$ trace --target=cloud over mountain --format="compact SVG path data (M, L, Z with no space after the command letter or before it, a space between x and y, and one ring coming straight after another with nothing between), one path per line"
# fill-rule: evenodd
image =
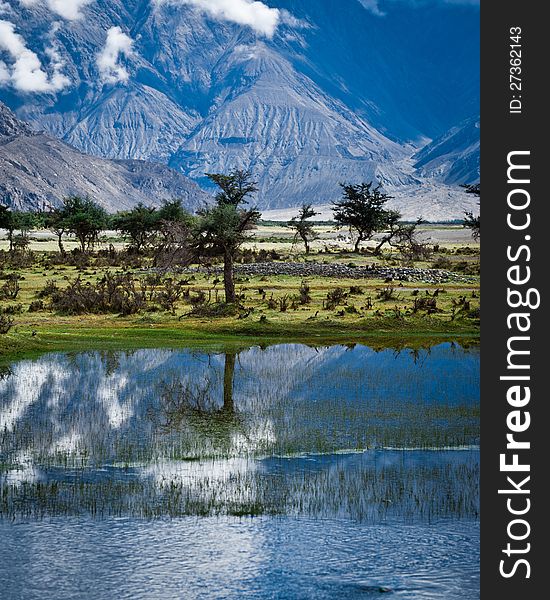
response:
M70 80L61 72L64 64L54 44L45 50L51 61L49 74L45 71L37 54L28 48L25 40L20 34L16 33L14 24L5 20L0 20L0 50L9 56L11 60L10 66L1 59L0 64L0 85L11 85L17 90L23 92L55 92L63 89L70 85Z
M190 5L202 11L212 18L226 21L250 27L259 34L271 38L274 34L282 18L281 11L275 8L271 8L262 2L253 0L153 0L158 5L168 4L175 5Z
M19 0L0 0L0 10L13 39L30 52L35 68L34 96L17 88L12 78L16 59L4 46L0 47L0 98L37 130L45 130L89 154L114 159L149 160L169 165L207 188L206 172L226 172L235 168L251 169L259 183L258 203L261 208L283 208L310 201L318 205L330 203L339 192L339 183L377 180L387 186L440 185L442 161L416 169L414 155L429 142L479 112L479 23L477 7L455 6L453 0L362 0L364 4L384 14L375 15L356 0L96 0L80 7L81 20L62 19L45 0L24 11ZM475 167L476 153L467 162L463 152L448 147L462 139L454 134L445 145L445 166L460 158L464 166L452 181L458 184ZM414 32L423 31L422 44Z
M130 58L133 54L133 41L129 36L122 32L121 27L115 26L108 30L105 46L97 56L97 64L102 80L106 83L114 84L119 83L126 83L129 78L129 74L126 68L119 62L122 57Z
M82 17L82 10L88 5L95 1L93 0L48 0L45 2L42 0L18 0L24 7L33 7L31 6L46 4L50 10L59 16L67 20L76 20Z

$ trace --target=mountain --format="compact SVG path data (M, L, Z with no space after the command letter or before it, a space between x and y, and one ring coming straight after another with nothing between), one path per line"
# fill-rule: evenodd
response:
M59 205L63 198L70 195L90 195L100 204L109 211L128 209L141 202L147 205L158 205L165 199L181 198L187 208L193 209L208 200L209 196L190 180L166 166L142 161L104 159L83 154L67 144L44 133L34 132L27 124L22 122L4 105L0 102L0 200L3 204L20 209L42 209L46 207Z
M244 0L221 4L214 0L91 0L83 3L81 19L62 19L51 7L62 3L7 0L4 19L35 54L50 76L51 88L56 68L60 89L30 94L0 75L0 97L22 118L90 154L115 159L143 159L168 164L209 189L204 173L249 167L260 182L258 202L261 209L295 206L306 200L317 204L331 202L339 192L338 182L377 179L388 186L421 186L422 178L408 160L423 145L479 110L479 11L477 6L431 0L266 0L254 3Z
M278 207L299 204L304 195L319 202L332 200L341 181L379 178L382 182L394 184L412 183L412 178L398 168L398 163L407 155L402 147L384 136L340 102L326 95L309 80L291 68L288 62L262 42L257 42L252 46L239 46L226 53L214 72L216 90L221 90L212 110L174 155L169 164L202 183L204 171L226 172L235 166L246 168L250 165L255 173L261 173L259 196L262 207Z
M470 184L479 182L480 176L480 125L479 118L470 118L451 129L426 146L412 158L416 161L414 166L422 177L430 177L447 184Z

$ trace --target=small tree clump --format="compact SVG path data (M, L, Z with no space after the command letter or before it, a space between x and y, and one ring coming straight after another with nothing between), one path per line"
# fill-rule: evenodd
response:
M130 211L118 213L113 220L113 227L121 233L129 242L129 247L139 253L146 249L153 241L159 226L160 219L156 208L144 206L141 202Z
M82 253L92 251L99 238L99 234L107 227L108 217L106 211L89 197L83 198L77 196L73 196L64 199L62 208L60 210L60 222L66 231L76 237L80 244L80 249Z

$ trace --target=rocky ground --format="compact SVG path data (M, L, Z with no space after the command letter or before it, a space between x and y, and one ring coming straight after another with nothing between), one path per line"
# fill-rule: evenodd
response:
M456 282L457 283L470 283L476 281L473 277L451 272L446 270L402 267L390 267L373 265L365 266L353 266L335 263L329 264L304 262L300 263L294 262L267 262L263 263L242 264L236 266L237 273L241 276L277 276L311 277L316 276L347 279L383 279L390 281L420 282L435 284ZM200 267L187 269L187 272L221 272L221 267L212 268Z

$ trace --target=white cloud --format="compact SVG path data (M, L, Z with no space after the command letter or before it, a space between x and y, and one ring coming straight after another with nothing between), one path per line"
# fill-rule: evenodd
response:
M259 34L271 38L282 20L282 11L276 8L271 8L262 2L253 0L154 0L156 4L177 4L193 6L209 15L210 17L231 22L250 27Z
M45 71L37 54L28 48L24 39L21 35L15 32L15 25L8 21L0 20L0 50L8 54L13 62L8 66L4 61L0 67L0 84L9 84L19 91L26 92L54 92L62 90L70 84L69 79L61 72L64 64L54 44L45 50L51 61L49 74Z
M372 13L377 16L385 16L385 13L380 9L379 4L379 0L359 0L360 3L368 10Z
M121 27L111 27L108 31L105 47L97 56L97 64L102 80L106 83L114 84L127 82L129 78L129 74L125 67L119 63L121 57L131 57L133 54L133 40L128 36L122 32Z
M18 0L23 6L30 7L38 4L42 4L46 3L49 9L66 20L78 20L82 15L82 11L87 5L91 4L94 0L46 0L44 3L44 0Z

